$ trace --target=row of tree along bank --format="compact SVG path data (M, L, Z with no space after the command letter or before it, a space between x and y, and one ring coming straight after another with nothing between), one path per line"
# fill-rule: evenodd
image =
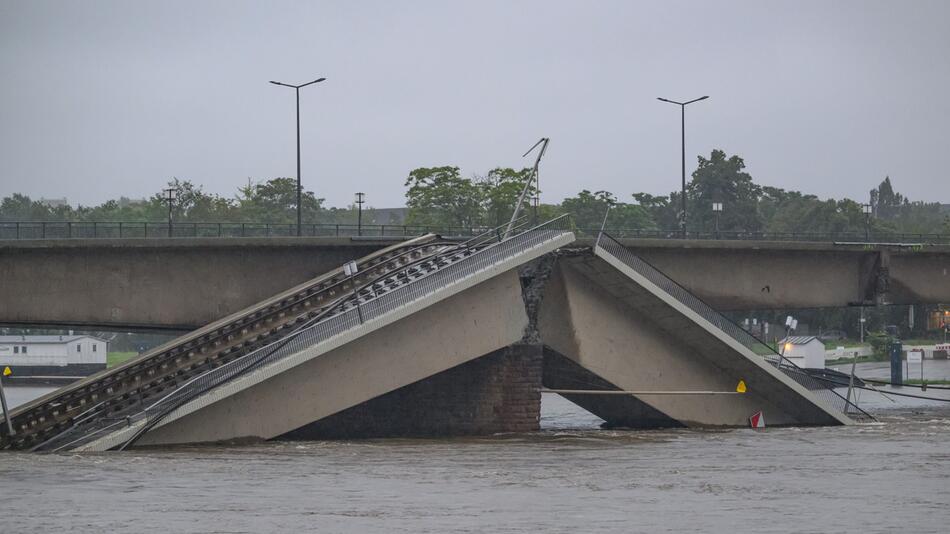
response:
M741 157L714 150L708 158L701 156L686 190L689 231L711 232L718 228L721 232L770 233L862 234L867 231L878 236L893 233L950 234L950 214L941 203L913 202L895 191L888 177L869 193L870 216L864 212L863 203L849 199L821 199L814 195L755 183ZM407 210L394 218L390 212L383 221L372 207L364 210L363 224L400 224L451 227L496 226L508 221L531 169L494 168L483 175L464 177L456 165L414 169L405 181ZM221 222L292 223L296 221L296 181L292 178L276 178L240 187L233 199L204 192L201 186L175 178L167 185L177 193L171 209L175 222ZM598 229L608 206L612 207L608 228L650 231L677 229L682 194L676 190L665 197L633 192L628 201L612 192L583 190L557 204L532 204L530 210L543 220L570 212L579 228ZM122 198L91 207L54 206L16 193L0 201L0 221L142 222L167 220L168 204L162 191L139 202ZM310 190L302 194L303 223L356 224L357 206L330 207ZM724 204L720 214L712 209L714 203ZM539 191L533 187L528 197L535 200Z

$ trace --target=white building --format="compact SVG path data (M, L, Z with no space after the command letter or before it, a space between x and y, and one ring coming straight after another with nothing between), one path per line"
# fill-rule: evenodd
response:
M780 350L785 358L789 360L800 368L819 369L825 369L825 347L824 343L814 336L791 336L780 341Z
M15 336L0 336L0 368L10 367L15 376L84 376L106 368L108 349L108 343L104 340L89 335L17 335Z

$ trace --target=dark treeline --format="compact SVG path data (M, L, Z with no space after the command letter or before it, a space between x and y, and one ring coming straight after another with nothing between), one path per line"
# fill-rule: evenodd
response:
M907 233L950 234L950 215L940 203L912 202L896 191L888 177L870 191L866 201L826 199L794 190L757 184L746 170L743 158L715 149L708 158L700 156L687 187L688 228L693 231L712 232L717 222L712 203L723 203L718 227L724 232L839 233L863 233L868 223L862 204L871 205L870 229L874 234ZM388 218L388 222L438 226L496 226L508 221L530 169L495 168L484 175L464 177L456 165L414 169L405 181L407 214L404 220ZM176 222L238 222L291 223L296 220L295 179L277 178L243 186L230 198L204 192L199 185L175 178L166 186L177 190L172 214ZM676 230L681 201L679 190L663 196L635 192L627 197L610 192L585 190L556 204L541 204L535 207L541 220L565 213L571 213L579 229L598 229L608 205L612 207L609 228L652 230ZM161 190L143 201L133 202L123 198L92 207L51 206L18 193L0 201L0 221L165 221L168 207ZM343 208L329 207L311 191L303 191L303 222L308 223L356 223L355 205ZM364 209L364 223L375 223L374 209ZM531 189L529 199L537 196L537 190Z
M723 203L719 226L723 232L836 233L863 233L868 223L876 235L891 233L950 234L950 216L940 203L912 202L895 191L888 177L870 191L867 201L824 199L797 191L756 184L746 171L744 162L740 156L727 156L722 150L714 150L708 159L701 156L686 190L689 231L714 231L716 220L713 203ZM407 190L408 221L412 223L448 225L498 225L508 220L529 170L493 169L486 176L463 178L457 166L414 169L406 182ZM663 197L634 192L627 201L609 191L590 191L585 189L557 204L541 204L538 208L540 218L544 219L570 212L579 228L595 229L600 227L607 206L612 206L608 228L671 230L677 228L682 197L678 190ZM869 222L861 204L870 204L872 211Z

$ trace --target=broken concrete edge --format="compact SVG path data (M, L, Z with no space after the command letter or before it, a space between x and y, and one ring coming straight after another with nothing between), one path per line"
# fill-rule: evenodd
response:
M596 247L593 251L595 255L649 291L662 301L688 318L752 363L761 369L842 424L847 425L856 424L854 420L819 398L806 388L790 378L762 357L756 354L671 295L663 290L628 266L621 260L600 247Z
M409 316L422 309L448 298L491 278L520 266L574 241L574 233L566 232L557 237L526 250L519 255L494 264L397 308L297 353L283 358L224 384L180 406L165 416L155 427L158 428L257 384L363 336ZM142 420L75 449L82 452L105 451L117 446L133 436L147 421Z

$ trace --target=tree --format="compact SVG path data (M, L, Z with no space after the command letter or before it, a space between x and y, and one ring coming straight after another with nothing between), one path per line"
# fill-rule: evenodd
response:
M895 192L889 177L890 176L886 176L879 186L870 191L870 202L872 209L872 213L877 217L883 219L892 219L898 217L902 208L909 201L900 194Z
M296 210L297 186L295 178L282 177L255 184L249 181L247 186L240 188L237 200L237 206L240 211L240 217L245 220L272 223L286 223L291 224L296 222ZM303 191L301 195L302 215L302 222L308 224L324 222L324 210L322 206L324 199L315 197L313 191Z
M716 213L711 209L714 202L723 202L724 208L720 216L720 229L724 231L761 231L764 222L758 210L759 199L762 194L762 188L753 182L751 175L744 171L745 165L743 158L735 155L728 158L723 150L713 150L709 159L699 156L697 169L692 173L692 179L687 188L687 202L689 206L688 223L691 228L709 230L715 226Z
M499 226L510 221L514 209L527 181L532 175L532 169L526 168L516 171L510 168L494 168L486 176L477 180L477 185L482 189L483 217L485 225L494 227ZM522 207L521 216L531 213L530 200L537 194L537 189L532 182L526 196L525 203Z
M460 176L459 167L443 166L442 167L420 168L411 171L405 183L409 188L406 194L408 212L407 224L419 225L471 227L481 223L481 209L485 190L471 180Z
M660 229L667 230L671 230L677 228L678 224L678 202L679 195L673 196L656 196L645 193L634 193L632 196L637 202L649 215L652 220L654 225Z
M572 215L577 228L590 235L595 235L600 229L609 206L610 214L608 220L608 228L621 229L638 229L651 230L656 228L654 221L647 210L641 206L617 202L616 198L612 193L605 191L599 191L592 193L588 190L583 190L575 197L564 199L560 207L563 211Z
M45 205L33 200L29 197L15 192L11 197L5 197L0 203L0 220L19 221L42 221L51 219L51 210Z

